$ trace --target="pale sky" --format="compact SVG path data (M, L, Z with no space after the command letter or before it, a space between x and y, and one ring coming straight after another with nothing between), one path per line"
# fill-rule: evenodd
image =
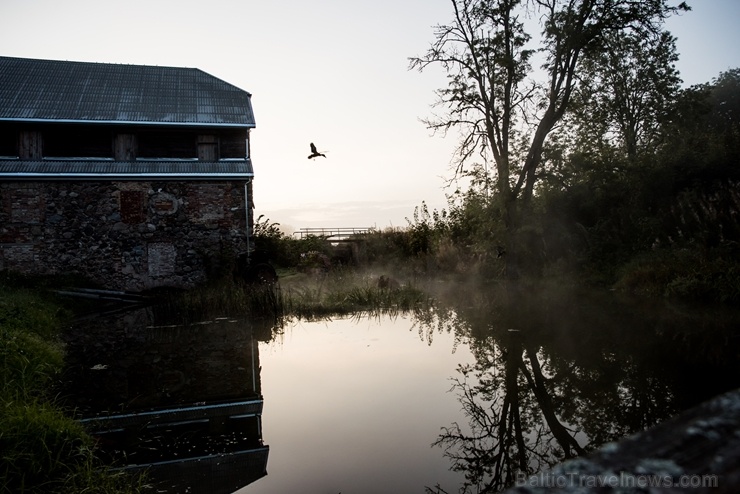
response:
M198 68L251 93L257 126L251 135L256 215L262 214L287 228L352 226L369 227L403 226L423 200L432 208L445 207L445 178L451 177L450 164L458 135L432 136L419 119L431 115L436 90L446 84L444 73L437 67L421 73L408 70L408 58L423 54L433 40L433 25L447 22L453 13L450 0L211 0L207 2L187 0L128 0L124 2L99 0L0 0L0 56ZM688 0L694 10L668 22L668 28L678 39L679 69L686 85L708 82L724 70L740 66L740 0ZM328 156L308 161L310 141Z

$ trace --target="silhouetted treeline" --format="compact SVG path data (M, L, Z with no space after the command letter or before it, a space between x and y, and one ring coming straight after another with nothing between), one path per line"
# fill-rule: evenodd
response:
M549 142L532 203L515 235L524 278L563 277L662 296L731 303L740 298L740 68L721 73L714 81L680 91L676 99L668 103L649 139L629 144L609 133L605 123L602 134L593 135L594 124L578 125L578 118L596 118L577 114ZM366 236L366 246L360 258L339 258L321 239L292 240L267 220L258 223L258 239L279 266L295 267L315 259L333 259L333 265L366 262L419 273L457 273L464 276L481 275L486 280L504 277L511 242L506 242L501 202L490 186L488 171L482 166L468 174L469 183L449 195L447 209L430 211L423 202L413 213L406 228L373 232Z

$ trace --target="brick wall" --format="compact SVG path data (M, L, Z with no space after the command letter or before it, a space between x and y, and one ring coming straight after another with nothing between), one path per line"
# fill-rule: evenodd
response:
M209 277L228 267L228 260L247 250L244 182L65 182L50 181L46 182L0 182L0 268L32 274L49 274L72 273L84 276L108 289L141 290L161 286L191 287L203 282Z

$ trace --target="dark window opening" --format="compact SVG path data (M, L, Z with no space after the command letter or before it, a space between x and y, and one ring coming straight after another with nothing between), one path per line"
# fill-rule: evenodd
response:
M237 131L227 131L221 134L220 139L220 159L243 159L247 157L247 132L243 130Z
M17 149L18 134L16 130L2 126L0 129L0 157L18 157L18 147Z
M138 134L138 156L141 158L148 158L159 159L163 158L186 159L197 159L196 136L188 133L160 132L142 132Z
M46 129L43 134L44 144L44 157L77 158L112 158L112 135L108 129L83 126L71 126L69 127L57 127Z
M134 190L122 190L120 193L120 211L122 222L128 224L138 224L144 222L146 219L146 203L147 195L144 191Z

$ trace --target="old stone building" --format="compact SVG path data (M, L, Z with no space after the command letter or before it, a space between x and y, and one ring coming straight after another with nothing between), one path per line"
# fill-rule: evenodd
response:
M197 285L250 250L253 169L249 151L250 130L256 126L249 93L197 69L42 60L0 57L0 269L32 274L77 273L108 289L141 290L162 286L188 287Z

